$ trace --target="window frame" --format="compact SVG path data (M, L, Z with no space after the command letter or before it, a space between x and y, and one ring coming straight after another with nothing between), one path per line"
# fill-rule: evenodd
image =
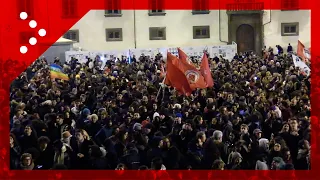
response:
M166 40L166 27L149 27L149 40ZM153 31L158 31L157 33L159 33L159 31L164 31L163 32L163 37L155 37L151 36L156 32Z
M62 4L61 6L62 12L62 18L66 19L71 18L77 18L78 16L78 0L61 0ZM67 7L64 6L68 5L67 6Z
M206 25L208 26L193 26L193 39L210 39L210 25ZM203 29L206 29L207 33L207 35L196 35L196 31L199 30L203 31Z
M65 38L79 43L80 41L79 42L80 39L79 38L80 34L78 33L80 33L78 29L72 29L74 30L69 30L62 36ZM76 39L73 39L66 37L68 33L69 35L71 33L75 33L76 37Z
M121 0L105 0L105 8L106 8L104 12L104 16L107 17L122 17L122 12L120 7L121 5ZM111 10L112 11L118 11L118 13L113 12L111 13L107 12ZM107 7L108 7L111 6L111 9L107 9Z
M164 0L149 0L149 8L148 15L151 16L165 16L166 14L165 10L163 9L164 5ZM153 11L158 11L156 12L151 12ZM162 12L157 12L160 11Z
M280 8L281 6L281 11L298 11L299 9L299 0L280 0L281 5ZM288 6L285 5L287 4ZM295 3L295 7L294 5Z
M209 6L209 0L192 0L193 6L192 14L195 15L199 15L208 14L210 13Z
M106 37L106 41L108 42L123 41L123 33L122 28L106 28L105 31ZM121 37L117 38L109 38L109 34L110 32L115 33L115 32L119 32L119 36Z
M28 16L26 20L36 19L35 18L34 12L35 14L34 7L34 0L16 0L17 4L17 17L20 21L21 20L20 16L20 12L26 12Z
M292 22L288 23L281 23L281 36L298 36L299 34L299 22ZM285 31L285 27L286 27L288 26L296 26L296 32L294 33L286 33Z

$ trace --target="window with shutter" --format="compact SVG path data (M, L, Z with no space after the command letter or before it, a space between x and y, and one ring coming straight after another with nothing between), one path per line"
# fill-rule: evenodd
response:
M297 22L293 22L295 23L281 23L281 35L284 36L298 36L299 34L299 23Z
M122 30L122 28L108 28L110 29L106 29L106 41L123 41Z
M77 18L78 14L77 15L78 10L77 12L78 4L77 6L78 0L62 0L62 17L65 18Z
M164 27L150 27L149 30L149 40L166 40L166 28Z
M152 9L150 10L149 11L149 16L164 16L166 14L164 10L163 11L164 5L164 0L149 0L149 9Z
M17 14L18 12L18 17L20 20L20 13L22 12L26 12L28 16L27 19L27 20L34 19L34 0L17 0L18 9Z
M193 26L193 39L203 39L210 38L210 26Z
M299 10L299 0L282 0L280 1L281 3L281 10L286 11L295 10Z
M197 14L208 14L210 13L209 8L209 0L193 0L193 9L192 14L196 15Z
M67 39L69 39L76 42L79 42L79 30L69 30L69 31L65 33L63 37Z
M122 16L121 12L120 8L121 10L121 0L106 0L105 3L106 8L105 13L105 17L120 17Z

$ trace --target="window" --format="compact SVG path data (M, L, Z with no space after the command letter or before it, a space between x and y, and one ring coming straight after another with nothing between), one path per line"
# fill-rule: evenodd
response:
M105 10L105 17L120 17L122 16L120 8L121 1L119 0L106 0L106 9L108 10Z
M210 26L193 26L193 39L201 39L210 38Z
M67 31L63 37L67 39L69 39L73 41L79 42L79 30L69 30L68 33Z
M166 40L166 28L164 27L150 27L149 30L149 39L152 40Z
M18 17L20 20L20 12L26 12L28 16L27 18L28 20L33 19L34 19L34 0L17 0L18 8Z
M281 23L281 35L284 36L298 36L299 34L299 23L297 22L293 23Z
M62 17L65 18L77 18L77 11L78 7L77 6L78 0L62 0Z
M29 40L31 37L35 37L35 32L29 31L31 32L20 32L20 44L29 44Z
M149 6L151 10L149 10L149 16L164 16L166 14L163 9L164 5L164 0L149 0Z
M106 41L122 41L123 39L122 32L122 28L113 28L111 29L106 29Z
M281 0L281 10L299 10L299 0Z
M193 0L193 9L192 14L209 14L210 12L208 8L209 8L209 0Z

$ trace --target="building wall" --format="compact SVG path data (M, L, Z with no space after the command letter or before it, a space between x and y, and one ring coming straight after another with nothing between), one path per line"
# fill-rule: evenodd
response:
M270 10L265 11L263 21L268 24L264 25L264 45L269 46L281 45L286 49L289 42L296 50L298 39L307 47L311 47L311 11L309 10L290 11L272 10L271 13L271 23L270 20ZM299 36L281 36L281 23L291 23L293 22L299 22Z
M148 10L136 10L136 48L178 47L189 46L216 45L227 44L223 41L228 41L228 17L225 10L221 10L220 14L221 22L221 41L219 38L219 10L212 10L209 14L199 15L192 15L191 11L173 10L167 10L165 16L148 16ZM104 17L104 10L92 10L85 15L80 21L70 29L79 29L79 43L74 44L86 50L121 50L135 47L134 38L134 14L133 10L126 10L122 11L122 17ZM295 48L297 43L298 39L308 47L310 46L311 23L310 16L310 10L290 11L281 11L271 10L271 23L270 20L270 11L264 11L263 19L264 27L264 44L267 46L274 46L278 44L286 48L287 44L291 43ZM281 36L281 23L289 23L291 22L299 22L299 36ZM123 34L123 41L113 42L106 42L105 28L122 28ZM193 39L193 26L204 26L210 25L210 39ZM149 27L166 27L166 40L149 40Z

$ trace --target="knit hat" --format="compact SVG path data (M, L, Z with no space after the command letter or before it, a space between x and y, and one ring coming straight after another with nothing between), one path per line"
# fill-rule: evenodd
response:
M85 115L90 115L91 113L89 109L88 108L84 108L86 109L83 109L82 114Z
M176 117L181 118L182 118L182 114L180 113L176 113Z
M133 127L133 130L136 131L141 131L142 127L143 126L139 123L135 123Z
M156 111L153 115L153 119L154 121L155 117L159 117L161 115L157 112Z

